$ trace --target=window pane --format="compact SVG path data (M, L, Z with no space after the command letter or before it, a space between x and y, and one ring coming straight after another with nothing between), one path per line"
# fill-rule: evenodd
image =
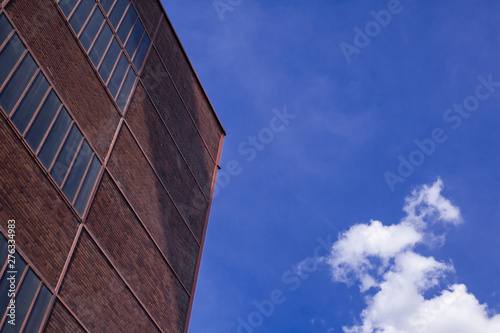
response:
M79 186L83 179L84 175L93 153L92 149L90 147L86 141L84 141L79 152L74 164L70 172L63 188L64 193L70 202L72 202Z
M42 284L42 286L35 303L23 332L38 332L51 299L52 295L50 291L46 286Z
M72 120L64 106L58 116L58 117L44 143L38 155L39 158L43 164L48 170L68 130Z
M123 15L126 8L129 3L129 0L117 0L115 5L113 8L109 17L111 23L114 28L117 28L121 18Z
M112 95L114 99L115 98L119 88L127 69L127 67L129 63L124 53L121 53L121 56L116 67L108 84L108 88Z
M102 0L100 1L101 5L106 13L107 14L109 14L109 10L110 10L115 0Z
M36 276L32 270L28 268L28 272L24 278L19 290L17 294L15 299L16 311L16 324L14 327L16 328L16 332L19 332L22 324L23 323L29 308L34 300L35 294L40 284L40 279Z
M144 31L144 29L140 21L138 20L134 27L125 47L127 52L131 59L134 55L135 51L136 50L143 35Z
M118 29L117 33L123 45L127 39L127 37L135 22L137 17L137 12L136 14L135 10L132 5L130 5Z
M38 68L32 57L27 53L20 65L15 72L7 84L4 89L0 94L0 105L4 110L8 114L10 114L13 108L19 99L21 95L29 83L34 74Z
M15 277L15 285L18 286L19 280L26 266L26 263L16 252L15 257L15 269L12 269L17 273L7 273L11 270L6 269L0 280L0 303L1 315L3 315L5 310L7 308L10 298L8 295L10 287L10 282L6 279L12 275L16 276Z
M47 132L49 127L53 120L61 104L59 99L52 89L32 124L27 133L25 138L28 143L33 150L33 151L37 151L41 141Z
M92 163L86 176L84 182L76 200L75 204L75 208L80 215L83 215L85 209L91 193L95 184L98 175L101 167L101 163L95 155L92 162Z
M76 4L78 0L60 0L59 3L59 5L66 17L68 17L71 12Z
M107 23L105 23L103 28L100 33L90 53L90 57L95 67L97 67L103 56L110 41L112 36L112 32Z
M7 77L8 76L19 59L25 48L17 34L14 34L4 48L0 54L0 85L2 85Z
M17 109L12 117L12 121L21 133L25 133L24 132L33 115L37 109L46 93L49 88L49 84L42 73L40 72L37 77L33 82L31 86Z
M97 35L101 26L104 21L104 17L101 11L97 7L91 18L85 27L81 35L80 36L80 40L85 50L88 51L90 46Z
M71 164L80 144L82 139L82 135L76 125L73 126L59 154L51 172L51 174L54 179L59 186L61 185Z
M146 33L145 33L138 50L135 56L133 61L135 68L139 71L142 65L150 44L150 40Z
M69 21L75 33L78 35L83 25L89 16L95 4L95 0L81 0L81 1L75 11L71 17Z
M114 37L113 40L99 69L99 73L101 76L104 82L107 82L109 76L117 59L120 52L120 47L118 43Z
M117 99L117 103L121 111L122 110L123 111L125 107L129 97L132 88L136 78L135 72L133 71L131 67L129 67L129 70L126 77L121 90L119 94Z
M0 45L3 44L6 39L11 32L12 30L12 28L5 15L1 14L0 17Z

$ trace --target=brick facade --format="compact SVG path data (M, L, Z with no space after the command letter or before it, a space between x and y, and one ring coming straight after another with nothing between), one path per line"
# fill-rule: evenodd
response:
M102 164L96 184L93 188L84 214L78 214L29 146L6 112L0 108L0 232L7 237L7 220L16 219L16 246L22 256L52 294L39 331L50 332L186 332L199 265L222 143L225 133L173 29L159 0L130 0L151 41L144 63L136 69L138 76L126 108L121 111L56 0L9 0L2 2L0 12L10 23L78 126ZM99 0L91 0L98 4L95 9L105 12Z

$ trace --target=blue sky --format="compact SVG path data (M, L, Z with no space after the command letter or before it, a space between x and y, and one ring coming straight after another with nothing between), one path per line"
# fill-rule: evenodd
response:
M199 333L260 332L341 332L357 326L371 332L370 327L401 329L415 323L392 323L393 317L402 318L420 313L432 302L442 302L425 313L425 332L458 332L452 326L460 317L453 294L486 306L474 319L486 332L497 323L500 310L500 268L498 264L500 221L500 136L500 28L498 21L500 3L493 1L399 1L296 1L218 0L219 13L211 0L183 1L164 1L164 6L213 105L228 134L224 142L218 191L212 206L189 332ZM401 292L396 288L389 288L389 273L404 272L402 262L420 259L435 260L427 272L436 278L402 301L420 299L420 303L401 305L406 311L376 318L377 305L390 310L380 299L381 292ZM402 208L414 189L427 199L419 203L430 213L409 229L415 237L390 254L369 250L370 235L392 235L387 242L382 236L380 245L407 239L406 229L388 227L405 225L409 215ZM341 253L349 253L349 235L367 250L343 261ZM443 201L457 213L451 222L444 217ZM376 282L364 292L360 281L371 276ZM472 313L478 309L472 302L462 305ZM438 198L427 195L426 188L439 192ZM266 301L277 301L271 315ZM385 26L374 24L373 10ZM370 264L361 268L354 263L364 259ZM255 301L264 307L259 318ZM340 278L342 269L348 269L347 278ZM357 27L366 35L358 36Z

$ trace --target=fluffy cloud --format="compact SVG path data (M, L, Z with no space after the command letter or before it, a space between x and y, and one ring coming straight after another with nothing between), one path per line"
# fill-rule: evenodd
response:
M452 266L438 261L431 257L425 257L415 252L415 245L426 241L430 236L429 225L437 223L456 225L462 222L460 210L440 194L444 185L439 178L433 185L419 187L405 200L404 211L406 215L398 224L384 225L379 221L372 221L368 224L357 224L341 235L327 258L322 259L330 265L334 280L351 284L358 281L361 291L365 296L367 306L360 315L361 322L357 325L343 328L346 333L488 333L500 333L500 315L491 316L488 312L487 306L479 303L475 296L467 292L467 288L461 284L453 284L427 300L424 296L425 292L440 285L446 274L455 270Z

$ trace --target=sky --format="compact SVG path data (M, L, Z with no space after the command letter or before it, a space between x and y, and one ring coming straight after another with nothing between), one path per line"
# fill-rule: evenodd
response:
M500 130L500 47L499 2L454 0L349 1L163 0L164 7L227 133L221 159L219 175L206 236L190 324L189 333L331 332L437 333L500 332L500 266L498 261L500 224Z

